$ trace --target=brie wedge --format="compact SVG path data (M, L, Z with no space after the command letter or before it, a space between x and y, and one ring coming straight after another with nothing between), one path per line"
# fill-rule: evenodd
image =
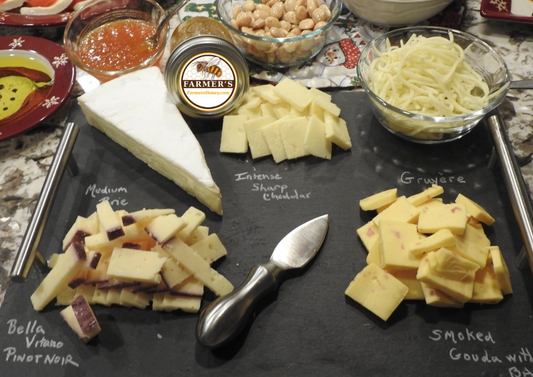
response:
M93 90L79 97L78 101L89 123L101 131L159 173L175 182L179 186L217 214L222 215L221 192L213 179L201 146L178 110L169 97L162 73L157 67L151 67L130 73L105 83Z

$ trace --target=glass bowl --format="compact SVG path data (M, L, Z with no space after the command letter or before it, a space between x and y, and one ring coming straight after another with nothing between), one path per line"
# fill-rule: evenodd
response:
M165 16L165 10L154 0L93 0L74 12L69 19L64 32L64 46L67 54L75 65L103 82L108 81L121 75L158 64L164 52L169 30L168 23L159 36L157 47L150 39L155 33L158 26ZM97 47L101 53L95 54L89 51ZM110 44L110 34L114 34L116 39ZM121 47L113 51L109 50L119 43ZM98 40L106 42L105 46ZM136 34L135 39L130 36ZM110 28L116 29L111 32ZM94 35L101 32L99 36Z
M233 20L235 8L244 6L245 0L217 0L216 8L219 19L230 32L237 47L247 60L264 67L283 68L287 67L298 66L308 61L318 54L325 44L327 36L340 14L342 5L341 0L315 0L326 5L330 13L330 19L315 30L310 30L301 35L285 37L274 37L260 34L261 28L243 28ZM299 21L291 23L300 25Z
M372 109L377 119L387 130L400 137L417 143L432 144L447 142L461 138L473 129L482 119L489 112L498 106L506 96L510 82L510 75L507 67L501 56L482 40L468 33L442 27L416 26L393 30L378 37L368 44L362 52L357 65L357 73L361 85L368 95L370 100ZM488 98L479 109L467 111L463 114L455 114L443 116L428 116L405 106L408 101L397 107L384 99L376 93L385 88L381 85L389 85L380 81L375 72L375 66L371 63L392 46L397 46L408 41L413 36L453 38L454 42L464 50L464 59L482 79L487 85ZM420 69L427 69L428 55L420 58ZM409 78L408 83L412 83Z

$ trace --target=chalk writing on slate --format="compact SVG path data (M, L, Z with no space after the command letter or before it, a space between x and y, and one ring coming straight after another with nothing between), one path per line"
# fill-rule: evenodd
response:
M122 197L128 194L128 189L124 187L110 187L106 186L102 187L97 186L97 184L90 184L85 191L85 195L94 198L99 198L99 202L108 201L113 207L122 206L127 206L128 202L126 198Z
M261 174L244 172L234 174L236 182L242 181L251 182L250 191L259 193L264 201L295 200L305 200L311 198L311 192L303 191L293 188L288 184L282 182L283 178L279 173L271 174Z
M400 182L404 184L416 184L418 185L423 184L428 185L435 184L439 185L451 183L460 183L462 184L467 183L465 177L459 176L448 175L439 172L438 175L431 177L423 177L417 176L408 171L404 171L400 177Z
M24 323L19 323L17 319L8 319L6 325L6 337L13 340L13 344L21 345L21 337L24 346L7 346L3 348L5 361L9 363L21 363L51 365L72 365L79 368L79 364L70 353L66 352L64 348L65 344L61 341L58 341L47 337L45 328L39 324L37 320L31 320Z

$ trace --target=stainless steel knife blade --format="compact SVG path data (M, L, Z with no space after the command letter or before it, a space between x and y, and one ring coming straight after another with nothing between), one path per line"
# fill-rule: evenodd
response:
M275 248L269 262L254 267L240 287L236 289L228 295L220 297L203 310L199 317L196 329L196 335L198 342L209 348L218 348L235 339L245 326L256 303L268 293L277 290L283 279L283 272L290 269L302 268L313 259L323 243L329 227L329 215L323 215L307 222L296 228L284 237Z

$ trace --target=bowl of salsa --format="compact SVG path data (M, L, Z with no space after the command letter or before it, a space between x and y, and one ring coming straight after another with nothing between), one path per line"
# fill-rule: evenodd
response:
M164 9L154 0L95 0L88 3L72 14L66 26L64 34L64 45L67 55L77 67L92 75L102 82L108 81L127 73L157 64L162 57L169 31L168 24L162 29L156 45L153 38L158 27L165 15Z

